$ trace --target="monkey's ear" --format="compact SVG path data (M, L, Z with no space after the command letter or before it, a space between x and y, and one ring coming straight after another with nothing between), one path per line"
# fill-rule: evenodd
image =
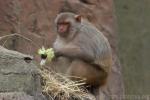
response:
M81 22L81 20L82 16L80 15L75 15L75 18L77 22Z

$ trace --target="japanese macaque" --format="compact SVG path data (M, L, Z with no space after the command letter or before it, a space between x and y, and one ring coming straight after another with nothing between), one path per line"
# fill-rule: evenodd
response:
M73 13L68 12L64 12L57 15L55 22L57 33L57 37L53 45L54 50L55 52L56 58L63 57L64 57L70 60L70 63L68 69L64 69L66 70L66 74L70 76L76 76L71 78L72 80L76 80L78 79L74 77L79 77L85 79L85 83L92 86L99 86L104 85L106 81L112 65L112 55L110 46L108 41L106 37L93 25L87 21L83 19L80 15L77 15Z

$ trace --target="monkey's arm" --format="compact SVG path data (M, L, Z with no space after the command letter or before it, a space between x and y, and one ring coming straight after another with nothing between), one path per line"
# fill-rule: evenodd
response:
M77 59L81 59L85 61L90 62L94 61L94 56L89 54L85 51L83 51L80 47L73 45L66 45L66 46L57 51L56 49L55 54L58 58L58 56L63 56L68 57L74 59L79 58Z

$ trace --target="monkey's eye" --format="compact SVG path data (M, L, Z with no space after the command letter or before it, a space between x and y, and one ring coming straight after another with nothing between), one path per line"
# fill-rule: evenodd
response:
M89 1L91 0L79 0L80 2L90 5L94 3L92 2L91 1L93 0Z
M63 22L57 24L59 25L69 25L70 23L66 21L67 22Z

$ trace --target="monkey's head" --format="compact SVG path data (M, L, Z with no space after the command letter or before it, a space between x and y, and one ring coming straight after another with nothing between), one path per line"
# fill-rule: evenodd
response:
M79 15L74 14L69 12L66 12L58 14L55 20L55 23L58 35L62 37L68 37L70 35L74 35L77 31L79 28L81 24L81 16Z

